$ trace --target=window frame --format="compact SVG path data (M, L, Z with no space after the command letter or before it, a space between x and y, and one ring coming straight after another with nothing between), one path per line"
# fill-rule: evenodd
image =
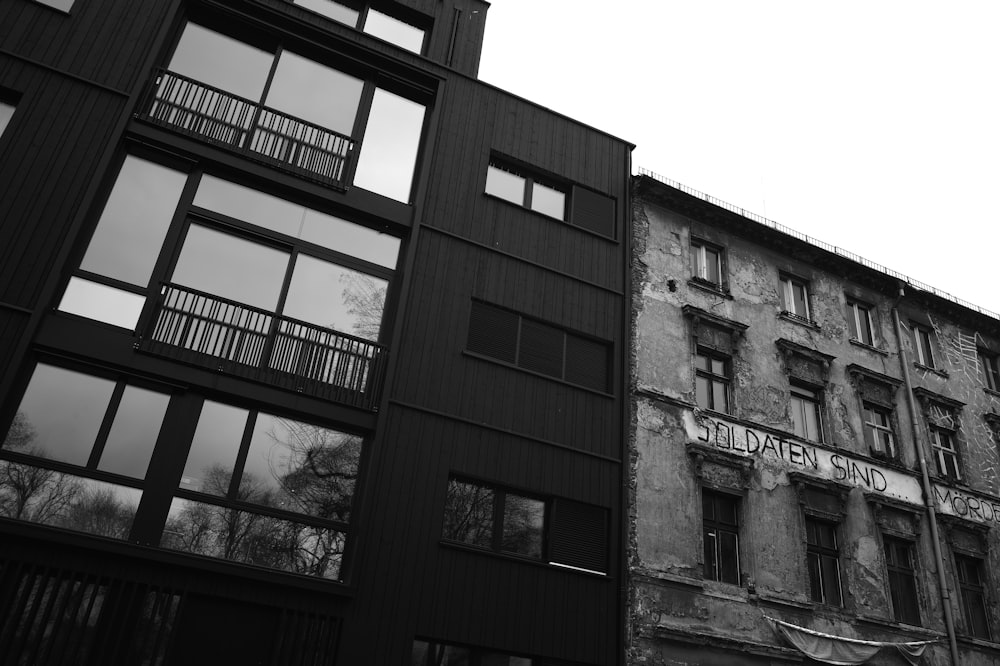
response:
M557 179L543 175L536 171L497 157L492 155L488 164L486 180L484 186L484 193L488 196L516 205L548 218L570 223L569 216L571 201L571 187ZM497 170L519 178L523 181L522 184L521 201L519 202L490 190L490 170ZM534 191L536 185L561 193L563 197L563 208L562 215L558 217L533 207Z
M810 324L814 324L812 317L810 281L782 271L779 275L781 314L790 317L795 320ZM802 307L805 312L798 312L795 297L795 288L802 289Z
M911 540L901 538L883 533L883 552L886 564L886 578L893 618L899 622L921 627L920 600L917 584L917 555L915 543ZM905 561L901 561L900 554L905 554Z
M725 278L726 273L725 266L725 248L704 240L693 235L690 242L692 266L692 279L699 283L719 291L725 291L727 286ZM707 256L709 252L715 254L715 275L708 275L708 267Z
M493 505L491 509L490 544L487 546L451 537L446 534L448 507L448 489L445 494L440 535L441 543L527 562L532 562L593 575L610 576L609 561L611 554L609 543L602 543L600 553L587 553L603 561L604 570L586 568L570 562L559 561L556 545L556 532L560 530L560 505L566 503L600 511L603 522L604 537L610 539L609 524L610 515L607 508L553 495L523 490L461 474L449 474L446 488L450 488L453 483L488 490L493 493ZM544 512L541 534L541 547L538 556L503 549L505 505L508 494L542 503ZM577 526L569 522L568 526Z
M5 88L0 88L0 107L7 107L10 111L6 122L0 124L0 141L14 122L17 115L17 109L21 101L21 96Z
M996 392L1000 392L1000 363L998 363L998 356L990 351L980 348L978 352L981 370L983 371L985 388L990 391Z
M959 591L965 628L968 635L988 641L992 640L992 629L988 607L986 560L982 557L953 551L955 567L955 577ZM978 580L969 580L968 575L972 571Z
M335 22L355 29L417 55L422 55L427 47L431 30L430 25L434 22L431 18L402 6L392 7L392 11L386 11L391 8L375 2L350 2L342 0L326 0L333 4L338 5L358 14L353 23L348 23L320 10L310 7L295 0L289 0L292 4ZM371 10L405 24L422 32L421 47L416 51L406 46L367 31L368 15Z
M741 496L726 493L713 489L702 487L702 514L703 564L703 579L740 586L742 582L740 547L740 533L741 513L743 501ZM719 506L723 503L728 504L735 522L729 523L719 518ZM727 549L723 545L722 533L733 537L734 545ZM706 503L711 503L715 518L707 518L705 510ZM726 573L730 569L735 575L735 579L726 578ZM724 563L735 560L733 567L726 567ZM709 536L714 539L710 548Z
M697 345L695 352L694 360L695 370L695 401L699 408L727 414L732 414L732 357L705 346ZM698 384L700 380L707 382L707 389L708 405L702 405L699 396ZM715 404L715 389L718 384L722 386L725 405L721 408ZM716 374L712 368L714 360L723 363L723 374ZM700 359L706 359L709 370L700 367Z
M897 458L898 452L896 441L893 409L879 403L862 399L862 417L864 432L864 438L870 454L876 457L882 457L892 459ZM888 439L888 450L883 450L878 445L881 441L880 434L886 435ZM885 423L877 423L869 420L869 413L884 418Z
M806 514L805 519L806 541L806 562L807 576L810 588L809 596L813 602L831 606L844 607L843 582L843 573L840 560L840 541L838 533L840 526L840 522L835 522ZM832 603L829 591L833 586L827 579L827 569L823 567L824 557L826 561L833 560L836 565L836 602ZM828 529L833 541L833 547L823 545L811 537L812 533L818 530L822 525L823 529Z
M850 338L853 341L871 347L876 347L879 341L876 335L876 328L875 307L858 299L848 298L846 304Z
M935 468L939 477L959 482L963 478L956 430L947 428L940 425L931 423L928 427L928 436L935 459ZM949 460L953 469L949 469Z
M934 333L933 329L924 325L916 323L911 323L911 328L912 332L911 339L914 351L914 363L920 366L935 370L937 369L933 347Z
M789 382L790 390L789 406L792 418L792 431L795 436L808 441L819 443L823 443L825 439L824 392L822 388L793 380ZM795 409L805 410L807 405L811 405L815 416L817 432L815 438L810 438L809 433L800 433L798 423L795 417ZM808 420L803 410L802 417L803 429L808 429Z

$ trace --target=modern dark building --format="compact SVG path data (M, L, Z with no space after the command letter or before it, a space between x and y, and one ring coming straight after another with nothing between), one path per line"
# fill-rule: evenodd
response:
M866 260L647 172L634 180L633 436L631 440L629 664L679 665L878 664L1000 664L1000 623L997 570L1000 565L1000 322L998 316Z
M488 5L478 0L160 0L6 0L0 4L0 551L0 662L7 664L617 664L624 656L624 445L628 346L630 144L476 81Z

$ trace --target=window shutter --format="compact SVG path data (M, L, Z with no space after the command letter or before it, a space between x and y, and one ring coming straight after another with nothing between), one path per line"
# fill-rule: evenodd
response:
M581 187L574 187L572 195L572 217L571 222L575 225L601 235L611 238L615 238L615 200L606 196Z
M521 339L518 363L520 367L558 378L563 378L563 347L565 335L561 330L535 321L524 319L521 325Z
M600 572L607 572L608 531L607 522L607 511L602 508L563 499L554 499L550 527L549 559L553 562Z
M608 345L575 336L569 335L567 339L566 350L566 380L579 385L602 391L608 391L609 360L608 355Z
M519 317L514 313L479 302L472 301L467 349L471 352L477 353L513 364L516 360L517 330Z

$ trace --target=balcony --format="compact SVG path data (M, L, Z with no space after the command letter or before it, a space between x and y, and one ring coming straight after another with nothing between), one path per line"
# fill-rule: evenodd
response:
M149 322L142 333L138 347L141 351L370 411L376 411L383 384L386 349L381 345L327 328L317 326L175 284L165 283L162 287Z
M355 142L349 137L269 108L263 105L166 70L159 70L138 116L147 121L328 186L346 190L349 163L355 151Z

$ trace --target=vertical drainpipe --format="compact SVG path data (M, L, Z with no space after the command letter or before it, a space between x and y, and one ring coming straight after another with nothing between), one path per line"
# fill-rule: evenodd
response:
M929 522L934 555L951 657L951 663L956 666L960 664L951 599L944 569L936 513L935 498L930 480L925 452L926 446L918 420L906 353L903 344L898 306L904 295L904 285L900 283L897 298L892 307L894 329L910 415L911 428L921 471L923 493Z

